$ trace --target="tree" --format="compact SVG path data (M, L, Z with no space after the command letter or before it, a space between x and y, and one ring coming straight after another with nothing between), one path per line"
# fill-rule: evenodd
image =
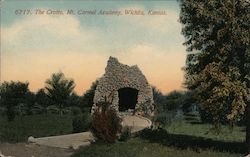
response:
M180 3L181 8L180 21L183 25L183 29L182 32L186 39L185 44L189 53L187 57L185 70L186 72L186 84L187 88L194 91L197 99L202 108L209 111L213 116L213 122L218 130L220 126L220 119L222 114L226 112L228 122L232 124L236 121L241 114L247 114L247 123L246 140L248 152L250 153L250 69L250 2L245 0L213 0L207 1L185 0L181 0Z
M87 90L83 95L81 101L83 106L83 110L88 110L89 112L91 108L94 103L93 101L95 92L95 90L98 84L98 80L94 81L96 82L93 82L90 88L90 89Z
M82 97L78 96L74 91L70 96L67 101L67 106L69 107L74 106L75 107L79 107L80 109L81 105L81 98Z
M175 111L179 109L181 106L182 108L182 106L184 102L185 94L184 92L177 91L173 91L169 93L166 97L166 110L170 110Z
M60 112L61 116L62 114L63 108L64 108L66 104L68 99L71 95L75 86L74 80L65 78L64 74L61 72L52 74L51 79L46 80L46 84L45 89L46 89L46 93L55 105L58 105Z
M6 107L7 111L7 115L8 121L10 121L14 120L15 116L15 110L14 110L17 105L21 103L25 103L26 98L29 93L30 93L28 87L29 83L17 82L12 81L10 82L3 82L1 86L0 87L0 92L1 104L2 104Z
M36 102L37 103L43 107L45 108L51 105L52 103L50 99L47 95L45 91L45 89L40 89L36 92L35 96Z
M187 113L191 111L195 111L192 109L196 109L197 105L196 103L196 99L194 97L194 93L191 91L189 90L185 92L183 100L182 109L184 113Z
M166 105L166 98L164 94L158 89L154 86L152 86L153 95L154 101L156 112L163 112L164 109Z
M36 100L36 98L34 93L29 91L28 91L25 97L25 104L27 108L27 114L33 114L32 109L33 111L33 109L36 105L35 106L36 102L35 104Z

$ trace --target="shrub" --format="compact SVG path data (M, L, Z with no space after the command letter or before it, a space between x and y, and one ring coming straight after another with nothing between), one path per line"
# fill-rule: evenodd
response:
M5 115L6 113L6 108L4 107L0 107L0 115Z
M73 129L73 133L77 133L82 132L89 130L91 121L90 120L90 115L89 113L86 113L82 114L78 114L75 116L74 117L72 123Z
M37 103L35 103L33 107L31 109L31 114L41 114L46 112L46 109L41 105Z
M65 108L60 109L61 111L60 110L61 113L59 114L71 114L71 112L72 114L71 109Z
M153 118L153 122L155 126L156 124L156 127L161 128L165 126L167 126L171 124L174 119L176 115L176 112L174 111L170 111L162 113L155 115Z
M70 107L71 113L74 115L78 115L82 113L81 108L75 106L71 106L73 107Z
M118 116L116 111L114 109L110 108L110 103L105 101L106 102L104 102L97 104L97 107L94 112L92 116L91 131L93 135L96 139L97 141L107 143L113 143L118 139L118 135L121 131L122 127L121 122L122 121L120 117Z
M15 111L14 111L16 115L21 115L19 116L27 115L28 107L27 109L27 104L21 103L16 106L14 108Z
M82 116L81 115L78 115L74 116L72 123L73 129L73 133L78 133L83 131L83 125Z
M122 141L126 141L130 138L132 134L131 131L131 127L127 126L125 126L122 130L119 140Z
M58 114L59 114L59 108L58 107L54 105L51 105L46 108L47 112L47 113Z

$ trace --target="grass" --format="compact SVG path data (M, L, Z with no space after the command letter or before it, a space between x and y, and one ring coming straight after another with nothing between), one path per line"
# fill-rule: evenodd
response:
M72 133L72 116L70 115L61 115L63 116L58 115L44 114L45 115L40 115L20 116L16 117L14 121L10 122L7 121L5 117L0 117L0 142L26 142L29 136L37 137L41 137L48 136L65 134Z
M219 133L217 133L213 130L213 126L210 124L205 124L201 123L198 117L194 116L191 117L186 115L185 120L176 120L168 126L165 129L171 134L187 135L191 136L202 137L215 140L229 142L244 142L245 138L245 127L242 127L236 126L232 128L231 127L222 125Z
M222 126L221 133L217 134L211 131L212 126L208 124L202 124L197 117L190 116L186 116L185 119L177 120L160 130L151 130L149 129L144 131L138 136L125 142L118 142L114 144L106 145L108 144L95 144L79 149L72 157L173 157L171 156L180 157L192 157L196 156L203 157L241 157L246 151L243 143L245 136L245 127L234 127L233 130L228 128L227 126ZM13 122L7 122L5 118L0 117L0 142L25 142L29 136L39 137L55 135L67 134L72 132L72 115L43 115L21 116L16 118Z
M100 144L94 144L90 146L85 147L81 149L75 154L74 153L73 157L192 157L196 156L203 157L239 157L243 155L239 154L238 154L226 152L219 152L211 150L197 150L195 151L191 149L179 149L175 147L167 146L157 143L152 143L148 141L143 140L139 138L134 138L136 139L132 139L127 142L119 142L115 144L111 145Z
M72 156L75 157L174 157L192 157L196 156L203 157L241 157L246 151L243 141L245 136L245 132L243 127L236 127L232 130L225 126L222 126L221 133L217 134L211 131L212 126L208 124L201 124L197 118L198 117L185 117L185 120L177 120L163 129L157 130L145 130L137 137L130 140L126 142L118 142L114 144L110 145L104 144L93 144L87 147L82 148L78 150L79 151Z

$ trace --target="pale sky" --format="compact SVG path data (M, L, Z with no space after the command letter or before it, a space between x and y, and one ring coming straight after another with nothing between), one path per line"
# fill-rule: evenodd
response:
M177 1L104 1L49 1L18 1L6 0L1 3L1 82L13 80L28 81L30 90L35 92L39 89L44 87L46 79L50 78L51 74L57 72L62 71L66 77L74 79L76 86L75 91L80 95L84 93L96 79L103 75L109 56L117 57L120 62L124 64L133 65L137 64L146 77L150 84L154 85L164 93L167 93L174 90L183 90L182 86L184 73L181 69L185 64L185 47L181 44L185 41L181 33L181 25L178 21L179 13L179 7ZM77 15L77 10L118 10L122 11L129 10L144 10L145 16L120 15L122 16L92 15ZM35 9L46 10L60 10L64 12L69 9L74 10L76 15L35 15ZM167 15L148 15L148 10L165 10ZM21 9L31 10L33 14L23 15L18 15Z

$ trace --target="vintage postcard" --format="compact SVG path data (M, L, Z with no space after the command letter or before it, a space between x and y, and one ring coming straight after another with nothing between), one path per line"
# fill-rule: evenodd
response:
M202 156L216 157L221 156L233 157L246 155L250 150L250 109L250 78L249 29L250 9L248 0L231 0L221 1L213 0L206 2L191 0L134 0L103 0L43 0L0 0L0 21L1 25L0 54L0 157L90 157L94 156L105 157L137 157L141 156L153 157L181 156L185 157Z

